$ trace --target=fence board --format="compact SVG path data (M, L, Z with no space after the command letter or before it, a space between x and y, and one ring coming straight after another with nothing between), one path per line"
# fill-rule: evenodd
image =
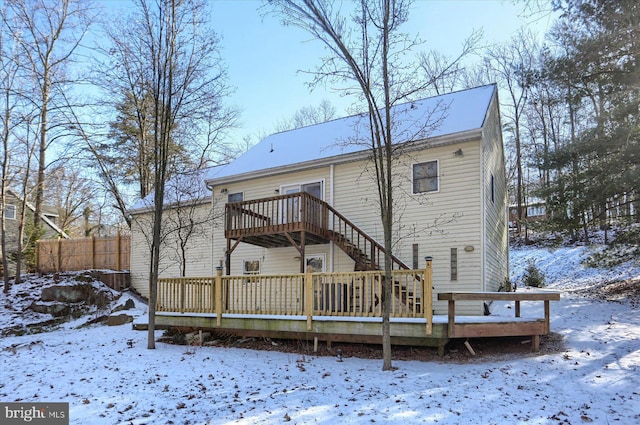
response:
M75 271L95 269L115 270L120 271L130 269L130 247L131 241L130 236L119 235L114 237L104 238L85 238L50 240L37 240L37 268L39 272L44 273Z

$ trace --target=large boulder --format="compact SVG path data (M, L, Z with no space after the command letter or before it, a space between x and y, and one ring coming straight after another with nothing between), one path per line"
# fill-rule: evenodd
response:
M100 308L104 308L114 299L110 292L102 290L87 283L81 283L74 285L56 285L43 288L41 295L41 300L47 302L77 303L82 302L89 304L95 305Z
M28 307L33 311L37 313L45 314L49 314L55 317L60 317L69 315L71 311L69 304L57 302L39 303L35 301Z
M121 315L110 316L108 317L107 322L106 322L108 326L117 326L133 322L134 318L133 317L126 314L119 314Z

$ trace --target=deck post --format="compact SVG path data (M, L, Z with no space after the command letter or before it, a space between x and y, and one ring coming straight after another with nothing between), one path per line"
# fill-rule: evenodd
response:
M546 334L550 334L550 301L548 300L544 300L544 308L545 326L545 330Z
M221 326L222 310L222 266L216 267L215 290L215 308L216 314L217 326Z
M226 275L230 275L231 273L231 240L227 238L227 248L225 252L226 273Z
M311 273L308 272L304 274L304 281L305 303L305 311L307 318L307 329L309 332L312 328L313 302L313 279Z
M425 274L423 282L423 295L422 302L425 316L426 320L426 335L432 335L433 325L432 290L432 256L425 256L426 265Z

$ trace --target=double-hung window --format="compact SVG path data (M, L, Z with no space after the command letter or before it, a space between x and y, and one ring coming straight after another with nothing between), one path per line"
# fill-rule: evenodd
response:
M8 219L16 219L16 206L14 205L6 205L5 208L5 218Z
M435 160L426 162L414 164L413 167L413 175L412 179L413 185L413 193L416 194L430 192L437 192L439 189L438 162L439 161Z

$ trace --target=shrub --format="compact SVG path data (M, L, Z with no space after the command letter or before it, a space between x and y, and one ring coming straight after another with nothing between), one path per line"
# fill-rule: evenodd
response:
M534 259L530 259L524 271L522 279L525 286L534 287L539 288L545 286L545 277L543 273L536 265Z

